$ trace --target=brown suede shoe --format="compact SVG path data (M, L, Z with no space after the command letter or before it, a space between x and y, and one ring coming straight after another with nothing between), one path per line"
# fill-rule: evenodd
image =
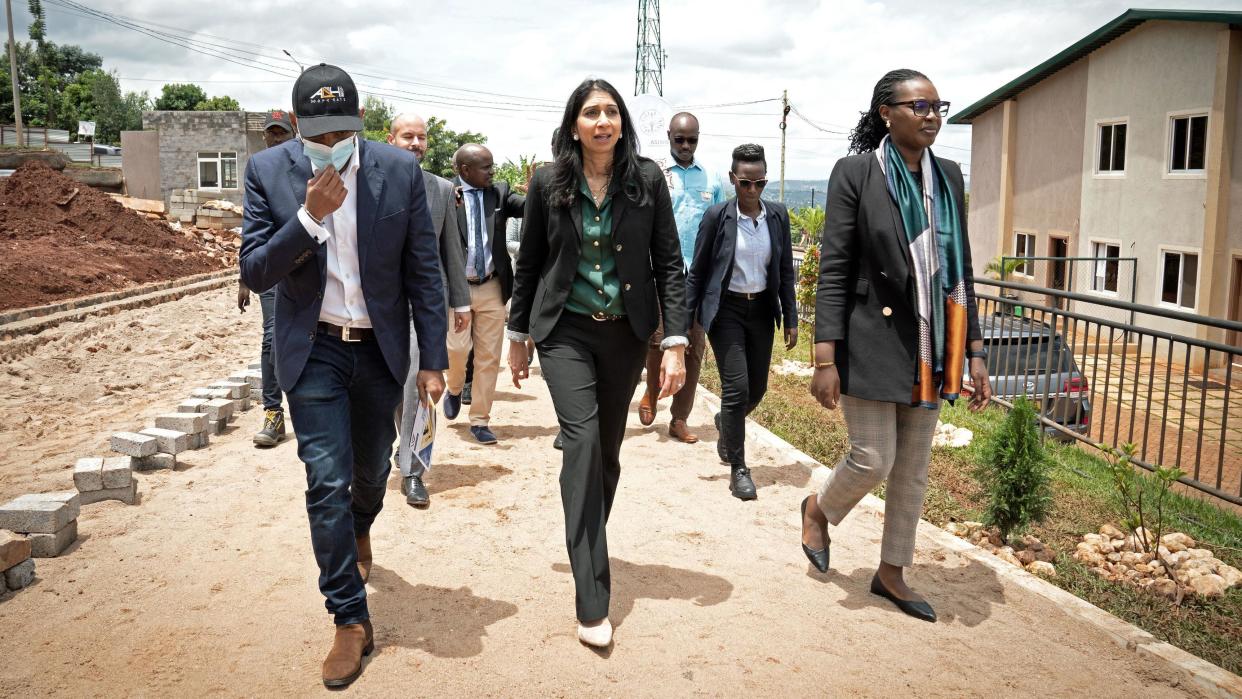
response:
M356 537L357 555L357 563L358 569L364 583L368 581L372 565L372 553L369 535Z
M645 426L653 425L656 415L657 405L656 396L649 391L644 392L643 398L640 400L639 411L640 423Z
M690 431L685 420L677 419L670 422L669 429L669 436L687 444L694 444L700 441L699 437Z
M322 664L322 679L325 687L338 688L347 686L357 679L362 671L362 658L371 654L374 649L374 639L372 623L368 620L358 624L337 625L333 646Z

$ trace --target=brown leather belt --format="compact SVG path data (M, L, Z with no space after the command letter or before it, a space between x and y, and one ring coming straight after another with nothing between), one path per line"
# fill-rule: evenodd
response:
M318 331L338 338L344 342L370 342L375 340L375 334L373 328L357 328L343 327L322 321L318 323Z
M738 292L730 290L726 290L724 293L725 296L748 300L756 300L762 298L765 292Z

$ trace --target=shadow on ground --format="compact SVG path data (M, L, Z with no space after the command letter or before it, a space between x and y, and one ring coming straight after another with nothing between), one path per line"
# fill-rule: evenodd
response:
M486 482L496 480L512 474L512 470L498 465L457 464L453 463L433 463L433 469L424 476L424 482L431 495L440 494L457 489L474 487ZM394 475L388 479L387 488L392 491L399 491L401 486L400 473L394 468Z
M412 585L391 570L375 564L369 583L375 590L367 599L379 645L393 645L422 650L438 657L461 658L477 656L483 651L483 640L487 633L487 627L517 613L519 607L508 602L477 596L468 587L446 588L422 584Z
M612 595L609 617L614 626L620 626L632 610L637 599L672 600L687 600L698 606L712 606L726 601L732 595L733 585L725 578L701 572L661 565L637 564L614 558L609 562L612 579ZM572 571L567 563L558 563L551 566L555 572L568 574Z
M906 579L911 588L925 599L937 613L939 623L958 623L968 627L976 627L991 616L993 605L1003 605L1005 600L1004 591L994 569L977 561L969 560L965 565L953 567L934 565L922 565L909 570ZM824 575L807 564L807 577L835 585L847 593L838 603L850 611L873 607L897 615L903 614L893 603L870 592L870 585L876 569L869 567L858 568L847 575L832 569Z

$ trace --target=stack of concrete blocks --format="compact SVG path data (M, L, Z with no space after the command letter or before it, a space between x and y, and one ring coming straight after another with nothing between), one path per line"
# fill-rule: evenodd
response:
M178 411L182 413L198 413L206 416L207 424L206 430L208 434L221 434L234 415L234 400L227 398L210 398L195 397L182 401L178 406ZM223 393L223 389L195 389L197 390Z
M176 469L176 459L175 455L163 452L160 447L160 440L155 436L142 433L123 432L112 435L110 442L110 450L127 456L131 470L138 471L148 471L162 469Z
M30 539L7 531L0 530L0 594L10 591L15 591L28 586L33 582L35 573L35 565L31 556L32 550Z
M74 483L78 490L81 505L91 504L106 500L118 500L128 505L132 505L136 502L137 482L133 477L132 456L121 457L101 458L93 457L79 459L75 466L73 477Z
M242 208L226 200L213 199L205 202L198 207L195 216L195 225L200 228L207 228L217 230L228 230L242 226Z
M241 225L241 213L231 210L226 216L224 211L217 211L221 216L204 215L206 210L200 210L204 205L214 200L229 200L235 207L241 205L241 193L214 190L172 189L169 198L168 214L183 224L195 224L197 219L197 225L207 228L210 223L217 222L217 226L231 228ZM232 225L224 226L226 217Z
M183 411L160 415L155 418L155 430L160 433L161 447L169 450L178 449L177 453L189 449L200 449L209 446L211 433L207 416L203 413Z
M253 364L245 370L239 371L230 376L229 380L247 383L250 387L249 396L252 402L262 402L262 378L261 365L257 364Z
M77 520L80 510L80 501L78 492L67 491L52 493L23 495L0 507L0 528L25 535L29 538L32 558L49 558L58 556L77 539Z

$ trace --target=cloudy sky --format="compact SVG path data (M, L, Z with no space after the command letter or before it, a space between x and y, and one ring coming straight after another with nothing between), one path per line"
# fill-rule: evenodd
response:
M118 72L124 89L157 93L164 82L196 82L212 95L229 94L251 111L287 106L296 65L282 52L286 50L303 65L323 61L346 67L362 91L380 95L398 108L446 118L451 128L483 132L498 161L531 154L548 159L548 141L571 89L586 76L605 77L627 95L633 92L638 2L565 3L557 1L438 3L386 0L317 2L285 0L124 0L44 0L50 40L79 45L102 56L106 69ZM774 179L779 161L781 91L787 89L791 104L812 123L790 115L787 169L789 178L823 179L845 150L844 134L867 106L874 83L887 69L913 67L928 75L957 112L1126 11L1127 4L1107 0L973 1L949 3L849 0L666 0L662 5L662 38L667 57L663 96L676 108L690 107L700 118L703 134L700 156L710 165L727 167L731 147L749 141L765 145ZM969 163L969 127L945 127L938 142L940 155ZM1238 2L1162 0L1165 8L1238 9ZM23 38L30 19L25 2L14 0L14 25Z

